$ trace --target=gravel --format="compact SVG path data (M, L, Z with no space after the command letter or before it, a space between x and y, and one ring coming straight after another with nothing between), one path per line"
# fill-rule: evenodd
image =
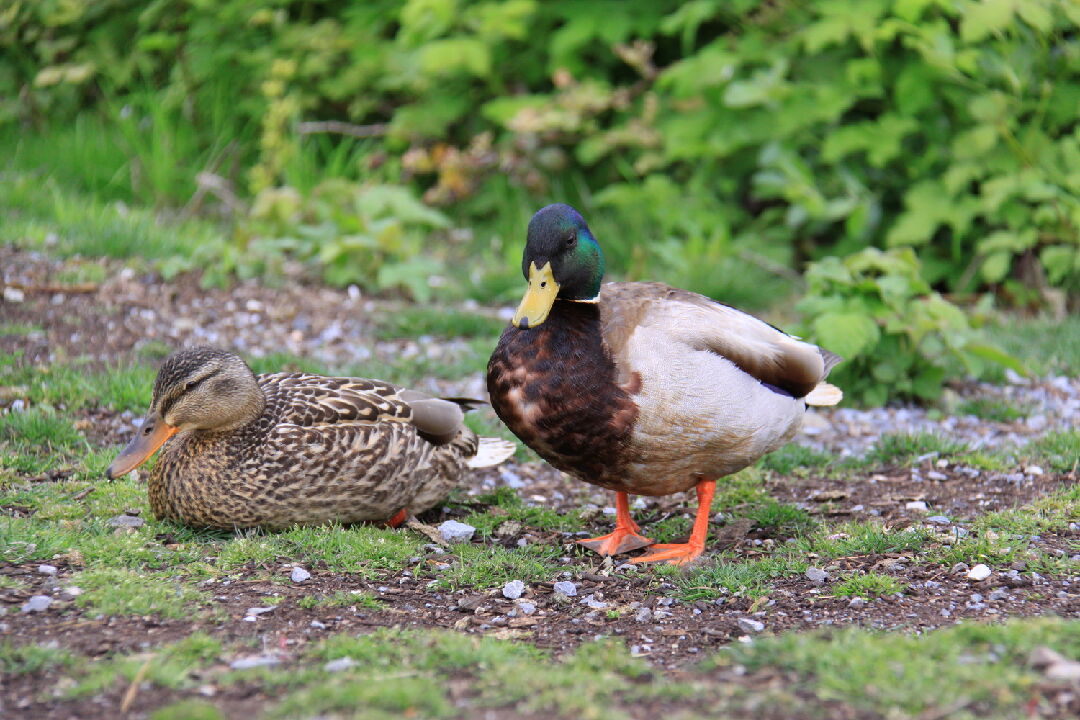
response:
M476 530L476 528L468 524L453 520L447 520L438 526L438 530L443 540L449 543L456 543L469 542L472 538Z
M808 410L802 431L796 438L797 443L844 457L865 455L884 433L929 433L963 443L973 449L994 449L1011 446L1019 448L1049 432L1080 427L1080 377L1051 376L1033 380L1013 376L1005 386L972 382L965 383L958 391L946 390L945 404L959 405L966 398L983 398L1000 401L1014 407L1029 409L1029 415L1013 422L997 422L970 415L931 416L927 408L906 406L862 409L846 407ZM1044 468L1030 466L1028 474L1036 474Z
M302 567L296 565L291 572L290 577L291 581L295 583L302 583L310 579L311 575L309 571Z

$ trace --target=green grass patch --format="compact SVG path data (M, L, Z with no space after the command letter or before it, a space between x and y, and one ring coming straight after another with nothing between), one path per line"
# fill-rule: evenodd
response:
M127 686L145 665L144 681L163 688L177 689L190 687L193 683L193 675L218 659L222 653L222 643L204 632L196 632L176 643L133 655L126 655L92 663L85 666L76 683L68 692L69 696L76 697L95 694L114 686L119 679Z
M1035 318L1004 318L1002 322L990 325L986 328L992 340L1008 353L1022 360L1025 366L1037 376L1056 374L1074 377L1080 375L1080 315L1073 313L1061 319L1049 317Z
M423 336L434 336L444 338L483 338L493 344L507 324L506 321L477 312L422 306L405 306L393 312L389 312L380 317L375 329L375 336L380 339L416 339Z
M987 397L978 397L965 400L957 408L958 414L971 415L987 420L998 422L1013 422L1027 417L1030 413L1030 409L1015 405L1001 398Z
M512 489L503 487L490 494L474 497L475 502L491 505L491 509L483 512L473 512L464 518L464 522L474 526L482 537L490 537L498 527L507 522L516 522L526 527L549 531L575 532L584 528L579 512L559 513L550 508L534 505L527 505L520 495Z
M225 720L225 715L212 704L207 701L187 699L159 708L150 714L150 720Z
M757 597L768 594L771 580L800 574L809 567L806 561L796 557L779 555L746 562L737 562L733 556L723 555L703 566L683 573L679 568L667 567L658 569L659 574L664 575L679 588L681 596L688 601L715 599L727 594L748 597Z
M0 672L13 675L33 673L39 672L57 667L69 667L74 664L76 658L70 651L62 647L39 644L16 644L9 640L4 640L0 645Z
M193 610L208 600L208 595L188 585L185 580L164 575L153 575L114 568L83 571L75 576L72 582L85 590L76 600L77 605L105 615L147 615L154 614L169 618L190 617Z
M850 597L856 596L863 597L880 597L903 592L907 587L906 583L884 574L870 572L854 574L833 585L832 590L835 595Z
M856 629L811 633L793 633L757 638L753 644L733 644L712 661L719 666L741 665L751 672L764 670L796 673L796 689L822 702L841 700L863 711L887 717L908 718L933 716L944 717L1014 718L1024 716L1023 708L1032 699L1032 687L1042 679L1026 662L1033 648L1046 645L1070 658L1080 654L1080 622L1056 619L1014 620L1000 625L964 624L919 635L887 634Z
M37 325L30 325L19 323L8 323L0 322L0 336L25 336L44 332L44 328Z
M341 590L328 595L308 595L301 598L297 601L298 606L305 609L310 609L318 607L348 607L355 606L368 609L377 610L385 607L385 603L369 592L363 591L345 591Z
M40 452L55 452L69 449L84 440L70 419L51 410L39 408L32 408L19 412L10 412L0 416L0 442L7 442L18 446L31 447Z
M963 452L966 448L963 444L933 433L888 433L883 434L862 460L862 465L890 465L910 463L920 456L936 453L938 457L947 457Z
M791 474L801 469L812 469L825 467L833 461L833 456L796 443L790 443L777 450L768 454L759 462L759 466L782 475Z
M804 535L818 524L808 511L790 504L782 503L771 499L766 502L749 510L744 515L754 521L755 526L767 532L773 537L792 537Z
M552 579L559 572L568 568L556 563L561 554L561 548L554 546L528 545L520 548L508 549L495 545L460 545L453 548L453 557L446 556L447 561L452 561L449 569L438 571L436 587L449 589L468 588L480 590L498 587L511 580L520 580L526 583Z
M1033 461L1044 464L1047 469L1059 472L1070 472L1080 464L1080 430L1065 430L1050 433L1026 446L1022 452Z

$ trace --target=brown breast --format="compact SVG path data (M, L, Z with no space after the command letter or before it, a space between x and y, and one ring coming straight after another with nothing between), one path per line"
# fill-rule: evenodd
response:
M499 417L521 440L554 466L587 482L619 490L622 467L630 460L629 438L637 415L637 405L616 382L616 368L602 341L599 311L597 304L561 301L555 303L546 321L536 328L524 330L511 326L504 331L489 363L487 380L492 405Z

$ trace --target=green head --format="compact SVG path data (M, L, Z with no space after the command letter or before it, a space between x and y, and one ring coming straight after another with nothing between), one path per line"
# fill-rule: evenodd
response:
M530 220L522 264L523 273L529 282L529 288L514 318L514 324L522 328L534 327L543 322L556 298L571 300L590 300L598 295L605 269L604 255L583 217L571 206L564 204L553 204L540 209Z

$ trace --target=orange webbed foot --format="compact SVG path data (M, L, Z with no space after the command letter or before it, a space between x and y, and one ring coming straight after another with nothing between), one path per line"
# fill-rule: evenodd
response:
M617 526L612 533L594 538L579 540L577 542L603 556L608 556L622 554L653 545L653 540L643 536L638 532L639 528L635 525L631 527L623 527Z
M385 525L390 528L398 528L407 518L407 509L402 509L391 518L386 521Z
M625 492L619 490L616 494L616 525L612 533L605 535L577 541L580 544L604 556L610 556L630 552L652 545L653 541L640 534L640 528L632 518L629 511L629 495Z
M660 562L665 562L675 565L682 565L693 561L703 553L704 545L692 542L682 543L658 544L652 546L646 554L640 557L627 560L631 563Z

